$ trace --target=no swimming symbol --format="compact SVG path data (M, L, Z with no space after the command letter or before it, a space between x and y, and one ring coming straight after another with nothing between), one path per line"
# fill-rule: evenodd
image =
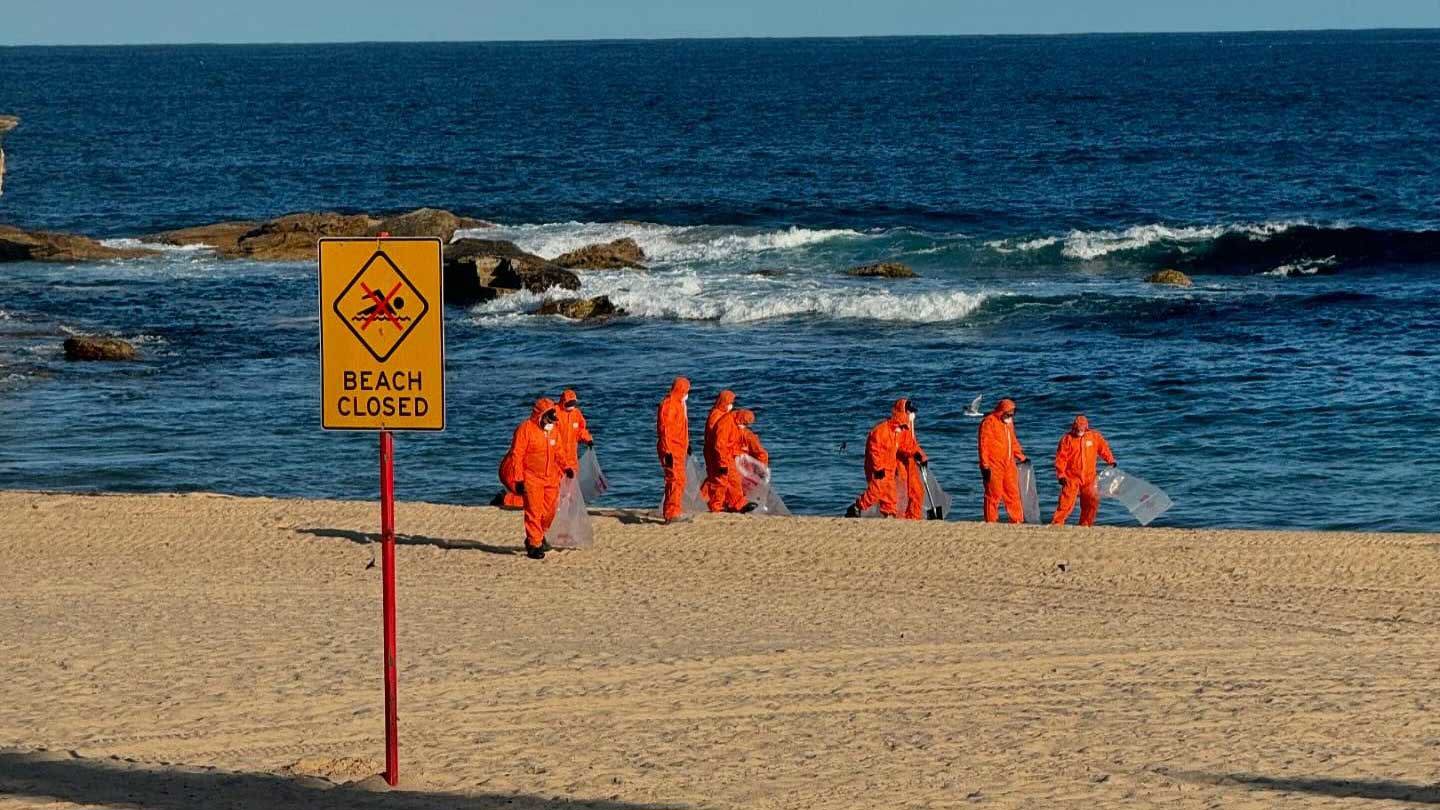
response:
M375 252L335 300L333 306L334 312L377 361L385 363L430 310L429 303L382 248Z

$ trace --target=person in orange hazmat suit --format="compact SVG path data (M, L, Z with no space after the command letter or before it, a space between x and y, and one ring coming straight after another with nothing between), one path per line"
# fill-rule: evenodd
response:
M561 476L573 477L575 470L564 465L556 429L558 418L556 406L551 400L543 397L536 401L530 417L515 429L508 455L513 458L514 490L523 498L526 555L533 559L543 559L545 555L545 537L556 516Z
M1080 526L1093 526L1098 515L1099 495L1097 484L1097 460L1103 460L1113 468L1116 462L1110 446L1101 433L1090 429L1087 417L1079 415L1074 418L1071 430L1061 437L1055 456L1055 469L1061 492L1058 506L1052 518L1052 525L1064 525L1074 508L1077 496L1081 504Z
M900 449L904 434L910 430L913 405L906 398L895 401L890 417L874 426L867 438L864 466L867 483L866 491L847 510L846 517L858 517L868 509L877 504L882 517L897 517L897 483Z
M593 446L593 438L588 428L587 421L579 406L578 396L573 389L566 389L561 396L557 425L555 430L559 438L563 464L570 470L579 470L579 445Z
M928 465L928 458L918 442L914 426L918 411L910 400L906 400L910 425L909 429L901 433L898 448L898 463L897 500L899 490L903 487L907 497L905 509L901 517L908 520L920 520L924 518L924 501L926 494L926 486L923 474Z
M755 508L746 502L741 475L735 460L746 450L746 425L754 422L754 414L747 410L736 410L722 416L717 420L713 429L716 463L715 474L707 476L707 502L711 512L747 512Z
M686 483L686 458L690 452L688 426L687 402L691 383L684 377L676 377L668 394L661 402L657 410L657 452L664 476L664 496L662 506L663 517L668 522L678 520L683 515L683 502Z
M723 466L714 449L714 427L721 418L733 410L736 397L733 391L727 389L720 392L707 417L703 438L703 455L706 471L706 479L701 488L701 496L708 501L710 496L709 488L711 478L717 475L717 470Z
M1000 401L994 410L981 421L978 434L979 465L984 487L984 518L986 522L999 522L999 506L1003 502L1011 523L1020 524L1024 519L1017 464L1028 460L1015 432L1013 422L1016 410L1014 401L1007 398Z

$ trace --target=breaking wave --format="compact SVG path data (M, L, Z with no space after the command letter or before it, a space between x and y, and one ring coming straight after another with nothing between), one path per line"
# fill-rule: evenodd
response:
M1440 262L1440 230L1378 229L1341 224L1324 226L1301 221L1192 226L1144 225L1112 230L1074 230L1063 236L993 240L984 245L996 253L1029 255L1034 261L1055 263L1115 261L1154 267L1172 267L1197 272L1241 274L1305 275L1366 265Z
M812 229L793 226L779 229L767 229L725 226L675 226L638 222L593 223L589 222L559 222L553 223L517 225L459 231L456 236L510 240L523 249L549 259L586 245L623 238L635 239L652 263L662 264L698 261L724 261L772 251L801 248L840 239L864 239L866 235L851 229Z
M586 273L581 291L564 297L605 295L634 318L743 324L788 318L811 318L831 320L860 320L912 324L957 322L968 318L992 297L992 293L940 290L903 294L850 286L795 285L752 276L703 278L691 271L647 274L625 273ZM537 308L543 297L523 291L471 309L476 322L488 326L511 323Z

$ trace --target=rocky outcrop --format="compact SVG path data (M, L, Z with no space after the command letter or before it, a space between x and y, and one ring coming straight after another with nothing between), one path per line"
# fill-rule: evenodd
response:
M634 239L626 237L606 243L587 245L576 250L565 253L553 260L554 264L564 268L590 270L645 269L645 255L642 249Z
M457 230L478 228L493 227L493 223L459 216L443 209L423 208L383 219L373 228L373 233L366 235L375 235L386 233L393 237L407 237L434 236L447 243L452 240Z
M601 320L626 315L625 310L615 305L607 295L593 298L561 299L553 299L544 301L536 314L561 316L569 319L585 321Z
M441 209L422 208L402 214L381 218L365 214L344 214L333 212L310 212L294 214L263 222L231 221L169 231L148 236L145 240L178 245L210 245L219 255L229 258L244 258L260 261L298 261L315 260L318 239L326 237L366 237L387 233L391 236L434 236L448 243L458 229L488 227L491 223L463 217Z
M1182 272L1174 269L1163 269L1145 278L1145 282L1156 284L1188 287L1193 286L1193 282L1189 276Z
M173 245L206 245L214 248L219 255L229 257L240 256L239 240L259 228L262 223L255 221L242 220L223 222L163 232L147 236L144 241Z
M3 149L3 139L5 134L17 127L20 122L19 118L15 116L5 115L0 115L0 194L3 194L3 182L5 171L5 157Z
M72 361L105 361L116 362L136 360L138 356L135 347L126 341L110 338L86 337L68 337L63 344L65 359Z
M93 239L79 235L40 231L28 231L0 224L0 262L31 261L64 262L98 261L102 260L132 258L154 255L155 251L138 248L116 248L108 247Z
M446 301L459 306L491 300L501 295L523 289L539 294L553 287L577 291L580 287L579 276L540 257L529 253L507 240L459 239L446 246L444 253L444 280Z
M851 268L846 274L857 277L872 277L898 279L903 278L915 278L919 276L912 268L905 264L897 262L881 262Z

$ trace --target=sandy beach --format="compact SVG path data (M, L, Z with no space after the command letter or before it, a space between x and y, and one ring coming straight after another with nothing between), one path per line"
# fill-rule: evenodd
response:
M376 504L199 496L85 496L0 493L0 549L10 573L0 631L6 688L0 718L0 807L599 807L899 808L904 807L1381 807L1440 802L1440 672L1440 536L1188 530L1065 529L716 516L675 528L651 524L639 513L597 518L598 548L532 562L518 555L519 515L489 509L402 503L398 511L402 787L385 795L340 786L382 769L378 566L372 567Z

